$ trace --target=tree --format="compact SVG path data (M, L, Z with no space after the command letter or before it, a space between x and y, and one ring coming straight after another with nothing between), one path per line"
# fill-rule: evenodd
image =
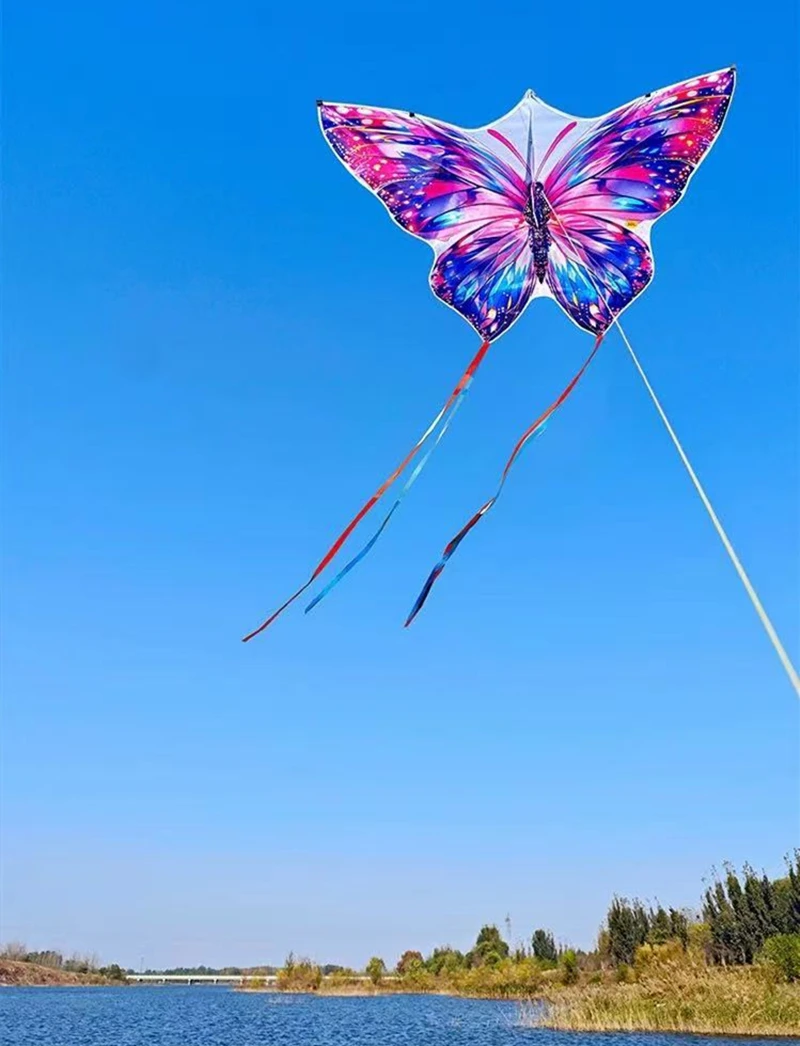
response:
M476 939L476 943L466 958L469 966L495 965L503 959L508 958L509 952L509 946L502 937L496 925L486 925L482 927Z
M652 944L664 944L672 937L670 918L668 914L660 904L657 910L650 920L650 927L648 935L648 941Z
M396 972L400 977L411 972L422 968L424 960L422 955L419 951L407 950L401 955L396 967Z
M800 848L794 851L794 862L787 858L789 884L788 891L787 920L786 932L800 933Z
M800 876L796 867L790 862L788 880L771 881L766 875L758 875L749 865L744 867L741 878L732 867L726 867L724 879L718 877L706 891L703 914L709 928L711 939L711 958L719 964L750 964L762 949L766 940L771 937L800 930L800 923L795 926L795 888L800 886Z
M684 950L688 950L690 937L689 930L689 915L685 912L670 908L669 911L670 935L672 939L679 940Z
M650 920L647 912L638 900L632 904L623 898L615 897L612 901L607 917L608 948L612 962L616 965L622 963L633 965L637 948L646 942L650 928Z
M118 964L114 963L100 968L99 973L112 980L119 981L125 981L125 973Z
M551 931L547 931L543 929L536 929L532 938L532 949L534 957L544 962L553 963L557 962L558 954L554 937Z
M637 942L637 946L646 942L650 931L651 922L650 913L646 910L641 902L638 899L633 901L633 910L634 920Z
M718 879L706 891L703 909L704 920L708 924L711 941L710 953L714 961L721 964L736 963L743 962L736 916L723 883Z
M425 963L426 968L437 977L441 972L451 973L466 966L466 959L462 952L449 946L435 948Z
M381 981L383 976L386 972L386 967L382 957L372 956L367 964L365 972L374 985L378 985Z

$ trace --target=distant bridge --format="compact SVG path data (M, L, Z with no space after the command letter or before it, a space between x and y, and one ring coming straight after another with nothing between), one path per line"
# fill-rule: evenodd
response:
M246 981L257 980L266 985L275 985L277 980L276 975L242 974L188 974L134 973L126 975L126 980L132 983L155 984L241 984Z
M265 987L277 987L277 975L271 974L246 973L238 974L174 974L152 973L131 973L126 975L126 979L129 983L150 984L217 984L240 985L248 981L257 981ZM363 975L357 975L352 980L369 982L370 977ZM384 980L394 980L395 974L384 975Z

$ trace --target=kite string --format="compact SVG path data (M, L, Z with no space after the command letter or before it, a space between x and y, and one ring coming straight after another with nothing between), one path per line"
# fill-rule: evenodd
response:
M630 342L621 325L617 323L618 330L634 364L657 411L693 484L725 550L751 602L796 693L800 698L800 678L730 540L687 456L685 451L662 406Z
M800 676L794 666L733 546L651 384L619 320L618 315L614 314L592 275L591 267L587 262L586 271L599 296L612 316L612 322L617 328L624 344L663 424L725 550L782 665L793 688L800 698ZM580 254L574 241L555 210L553 215L579 258Z

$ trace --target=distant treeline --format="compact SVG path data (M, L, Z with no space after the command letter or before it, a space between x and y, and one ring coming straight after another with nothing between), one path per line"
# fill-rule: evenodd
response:
M675 955L675 947L708 967L745 966L755 962L770 963L786 981L800 980L800 850L787 860L787 876L773 880L746 865L740 874L730 866L707 888L698 911L613 897L594 949L585 951L558 944L552 930L538 927L527 940L509 943L495 925L483 925L472 948L464 952L447 944L433 949L427 956L415 949L406 949L392 968L380 956L372 956L363 972L332 965L322 967L309 960L290 956L278 974L278 986L288 990L316 990L325 978L344 986L359 977L367 977L376 986L428 990L448 988L467 993L524 994L556 978L566 986L610 970L619 982L629 979L643 948L658 950L662 946L671 946L661 954Z
M472 948L465 952L446 944L434 949L426 956L414 949L406 949L391 969L381 956L373 956L361 972L336 964L322 965L290 955L281 969L271 965L252 967L179 967L145 970L150 974L190 976L227 975L255 978L277 974L279 987L289 990L316 990L324 979L344 985L366 976L377 987L387 976L423 991L449 987L459 991L522 994L557 976L563 984L573 984L582 976L613 969L623 981L643 947L675 946L712 967L740 967L767 960L778 966L787 981L800 980L800 849L787 859L787 875L773 880L746 864L741 874L728 865L706 889L698 911L613 897L593 950L583 951L557 943L553 930L539 927L525 940L514 943L505 940L496 925L483 925ZM116 964L100 966L95 956L74 955L68 959L58 950L30 951L22 944L10 943L0 953L0 957L85 974L98 974L113 979L124 980L125 972Z
M204 965L192 967L177 967L161 969L148 968L143 971L135 971L129 968L126 972L130 974L141 972L151 975L180 976L263 976L276 974L278 968L273 966L243 967L231 966L220 968L208 967Z
M706 889L700 913L671 909L646 907L640 902L614 898L598 942L598 950L616 963L633 963L637 947L646 944L661 944L677 939L686 949L692 941L702 949L710 963L722 965L752 965L771 937L800 934L800 853L796 853L793 860L787 862L787 876L774 880L746 865L740 875L731 866Z

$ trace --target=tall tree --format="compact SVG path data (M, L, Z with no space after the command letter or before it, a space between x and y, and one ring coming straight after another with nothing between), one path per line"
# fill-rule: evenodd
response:
M634 961L637 947L646 942L650 928L650 920L647 912L638 900L632 904L623 898L614 897L607 915L608 946L612 961L616 964L625 963L630 965Z
M549 962L556 962L558 958L558 954L553 932L539 928L534 931L531 943L534 957L542 961Z
M650 916L650 927L648 935L648 941L653 944L665 944L672 936L671 930L670 917L664 908L659 904L655 913Z
M788 925L785 932L792 933L800 933L800 849L796 849L793 854L794 860L787 859L789 884L788 892L789 896L788 911Z
M798 891L797 901L800 902L800 870L790 861L788 879L772 881L765 874L759 875L749 865L744 867L741 878L732 867L727 867L724 878L719 878L707 889L704 902L704 917L710 929L712 959L721 964L751 964L763 948L766 940L781 933L795 932L795 926L800 927L800 920L795 923L794 911L800 912L800 903L795 907L794 890Z
M670 937L679 941L685 950L689 947L689 917L685 912L670 908L669 912L670 930Z

